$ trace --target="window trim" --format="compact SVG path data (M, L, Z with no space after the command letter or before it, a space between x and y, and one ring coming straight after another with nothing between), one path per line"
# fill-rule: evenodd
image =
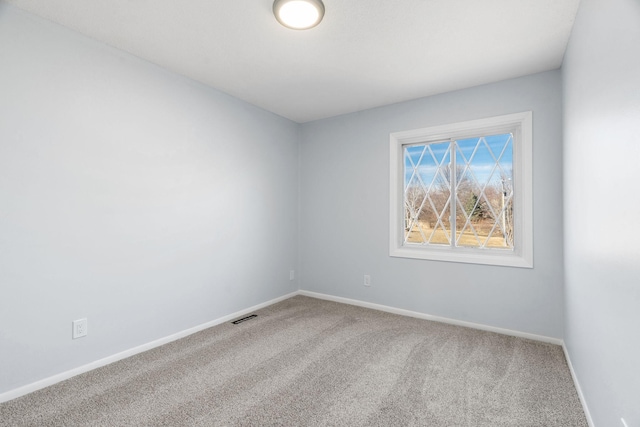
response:
M533 156L532 143L532 111L518 113L462 122L391 133L390 138L390 239L389 256L396 257L516 267L533 268L533 177L532 160ZM404 163L403 146L411 144L435 142L452 139L460 139L512 132L514 137L513 144L514 216L514 249L510 251L486 248L453 247L444 245L404 245L404 226Z

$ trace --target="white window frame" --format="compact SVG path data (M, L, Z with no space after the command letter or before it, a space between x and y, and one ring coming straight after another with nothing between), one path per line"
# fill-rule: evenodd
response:
M392 133L390 139L390 256L396 257L528 268L533 268L533 216L532 201L533 197L532 156L532 111L519 113ZM404 145L437 142L492 135L512 132L513 136L514 250L483 248L460 247L430 244L404 244Z

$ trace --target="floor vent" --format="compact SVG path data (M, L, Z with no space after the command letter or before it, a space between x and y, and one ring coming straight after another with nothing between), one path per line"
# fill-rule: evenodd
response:
M238 319L230 323L237 324L238 324L256 317L258 316L256 314L252 314L252 315L247 316L243 318Z

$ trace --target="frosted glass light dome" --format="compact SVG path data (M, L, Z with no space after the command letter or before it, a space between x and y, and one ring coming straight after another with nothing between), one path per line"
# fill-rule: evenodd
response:
M273 12L277 20L284 26L293 29L302 30L311 28L319 24L323 18L324 14L324 6L321 0L275 0L273 6Z

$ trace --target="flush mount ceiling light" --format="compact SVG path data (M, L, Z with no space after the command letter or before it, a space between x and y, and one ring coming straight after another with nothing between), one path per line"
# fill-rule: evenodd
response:
M273 12L277 20L284 26L293 29L302 30L311 28L319 24L323 18L325 9L321 0L275 0L273 4Z

